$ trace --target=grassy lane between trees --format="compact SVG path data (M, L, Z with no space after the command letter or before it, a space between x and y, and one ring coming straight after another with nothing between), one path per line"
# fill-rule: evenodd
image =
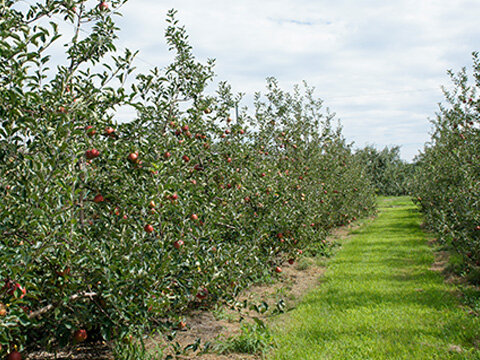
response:
M443 275L430 269L435 258L420 227L421 218L416 208L407 197L380 199L378 218L353 232L351 237L343 243L342 248L329 263L321 285L306 296L296 309L278 318L273 325L274 336L278 346L269 359L480 359L479 342L480 319L462 309L455 285L445 283Z

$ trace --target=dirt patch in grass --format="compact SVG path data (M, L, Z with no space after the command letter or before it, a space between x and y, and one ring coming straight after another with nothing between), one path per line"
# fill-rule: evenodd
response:
M464 284L466 283L465 279L453 271L451 267L449 266L450 262L450 252L446 250L442 250L438 249L438 239L432 239L428 241L429 247L433 247L434 253L434 261L431 266L430 270L441 273L444 277L447 283L457 284Z
M449 261L449 255L448 251L436 251L435 254L435 259L430 268L433 271L444 273L446 271Z
M438 250L438 239L429 239L428 244L434 249L434 261L431 266L430 270L441 273L443 276L446 283L457 285L453 291L453 295L461 299L461 307L469 314L473 316L480 316L480 302L479 298L480 292L480 286L472 284L464 277L455 272L450 263L451 253L446 250ZM474 341L474 345L477 350L480 346L480 339Z
M251 322L254 316L264 321L271 315L271 310L276 308L277 303L281 298L286 304L286 309L294 307L311 288L317 285L326 268L316 264L313 260L308 269L298 270L294 264L283 264L282 271L278 281L273 284L255 285L244 291L238 298L239 303L245 300L252 304L260 304L263 300L269 305L269 309L264 315L247 308L241 311L241 316L244 317L244 322ZM200 339L201 349L207 343L215 343L216 341L239 335L241 331L241 325L239 321L240 313L227 307L220 309L221 315L216 315L211 311L195 311L186 318L186 331L178 331L175 341L179 343L182 349ZM178 355L177 359L221 360L260 359L261 356L254 354L232 354L224 355L213 353L195 354ZM157 344L162 343L162 338L155 338L150 341L148 346L153 349Z

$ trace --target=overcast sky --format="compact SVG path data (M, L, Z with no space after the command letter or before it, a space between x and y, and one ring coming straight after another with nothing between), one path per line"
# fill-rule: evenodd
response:
M435 1L409 0L382 1L372 0L316 0L234 1L206 0L130 0L122 9L123 17L118 22L121 28L120 40L121 46L141 50L136 66L145 70L152 64L162 67L170 62L164 39L165 19L168 9L174 8L178 10L177 18L186 26L195 55L200 59L215 58L217 78L231 83L235 91L248 93L247 100L256 91L263 90L266 76L276 76L283 88L288 89L304 80L316 88L316 93L342 122L344 135L358 147L371 144L381 147L388 145L401 145L403 159L410 160L429 138L430 126L429 118L434 118L438 103L443 100L440 85L449 85L447 69L459 70L464 66L471 67L471 53L480 49L480 0Z

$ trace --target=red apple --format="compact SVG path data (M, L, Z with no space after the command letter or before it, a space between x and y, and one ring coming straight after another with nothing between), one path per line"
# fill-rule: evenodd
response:
M111 127L107 127L105 130L105 134L108 135L112 135L115 131L116 130Z
M189 130L189 126L187 125L183 125L182 127L182 131L185 132L187 132Z
M0 303L0 317L2 317L6 316L7 312L6 306L4 304Z
M190 159L187 155L183 155L182 158L184 162L189 162L190 160Z
M201 288L203 289L200 289L196 295L197 298L201 300L202 300L206 299L209 293L207 289L205 288Z
M292 258L290 259L288 259L288 263L291 265L294 264L294 259Z
M167 159L171 157L171 153L169 152L165 152L164 154L164 158Z
M192 214L191 217L191 219L195 221L198 220L198 216L196 214Z
M19 289L21 292L20 299L24 299L22 298L27 294L27 290L18 283L15 283L10 280L6 280L3 289L7 289L7 293L12 296L16 295L15 294L15 290Z
M85 127L86 132L87 130L87 135L90 136L91 136L95 135L96 131L96 130L92 128L94 127L91 125L89 125Z
M239 132L241 132L239 133L243 135L245 132L242 128Z
M184 244L183 240L180 239L180 240L175 241L173 244L174 248L176 249L180 249Z
M175 201L176 200L178 199L178 195L179 194L175 193L174 194L170 196L170 199Z
M98 5L98 6L101 11L109 10L108 9L109 6L107 2L103 1Z
M73 338L75 343L79 343L84 342L87 338L87 331L83 329L79 329L74 332Z
M275 269L276 274L277 273L281 273L282 271L281 267L277 266Z
M226 129L225 132L225 134L228 134L226 135L230 134L230 130L228 129Z
M232 160L229 156L229 158L227 158L227 162L230 163L232 162Z
M152 200L149 202L149 207L151 208L155 208L156 206L155 202Z
M90 160L96 158L100 155L99 151L96 149L90 149L92 150L87 150L85 153L86 158Z
M138 161L138 156L139 156L138 152L133 152L128 155L128 160L133 163L137 163Z
M95 196L93 200L95 203L99 203L104 201L104 197L100 194L99 194Z
M147 224L146 226L145 224L144 230L148 233L152 233L154 230L153 226L149 224Z

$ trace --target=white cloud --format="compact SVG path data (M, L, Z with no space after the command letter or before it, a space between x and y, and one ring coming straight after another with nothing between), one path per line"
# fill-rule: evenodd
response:
M471 62L471 52L478 49L480 2L474 0L436 1L401 0L390 2L375 0L363 1L343 0L331 1L283 0L258 2L253 0L233 1L208 0L204 1L182 0L131 0L122 10L124 17L120 20L122 45L141 50L140 57L149 63L164 66L169 60L163 36L166 12L171 8L177 8L179 21L186 26L195 52L201 59L216 58L218 79L230 81L236 91L249 93L263 89L265 77L272 75L277 77L283 86L288 87L303 80L316 87L317 93L342 121L347 139L355 142L357 146L374 143L380 146L396 144L403 145L402 155L409 160L428 138L430 126L428 118L434 117L437 103L443 100L439 85L449 84L446 69L458 70ZM138 67L149 67L144 63L138 62Z

